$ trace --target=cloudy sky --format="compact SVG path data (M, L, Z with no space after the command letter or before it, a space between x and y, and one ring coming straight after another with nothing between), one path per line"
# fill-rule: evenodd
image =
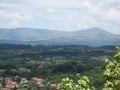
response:
M70 31L84 29L92 27L99 27L108 31L114 33L120 34L120 0L0 0L0 28L7 28L26 27L38 28L47 29L59 30Z

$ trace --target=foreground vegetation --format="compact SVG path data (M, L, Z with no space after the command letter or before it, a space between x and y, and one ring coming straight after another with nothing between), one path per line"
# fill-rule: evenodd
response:
M120 88L120 49L118 46L117 48L117 52L114 56L113 60L111 61L108 59L105 60L106 66L106 70L104 71L104 75L103 75L105 79L105 81L104 88L101 90L119 90ZM61 83L60 83L58 87L61 89L68 90L96 90L95 88L90 86L90 81L88 77L87 76L83 76L76 82L78 83L73 82L73 80L68 78L63 79Z
M67 77L72 79L72 80L76 82L79 78L84 75L88 76L88 78L82 77L86 80L89 81L90 78L90 86L93 86L98 89L96 90L100 90L103 88L105 80L103 77L103 73L102 73L105 69L104 58L109 58L111 59L115 52L115 47L113 46L94 47L84 46L39 46L21 45L1 44L0 47L0 76L3 77L11 77L14 81L14 77L18 75L21 78L27 78L28 82L27 86L37 87L35 84L31 85L31 81L32 77L42 78L44 82L43 83L45 87L40 88L40 90L47 90L46 87L49 90L54 89L50 87L50 84L58 84L62 79L63 78ZM20 79L17 81L20 87ZM37 89L33 89L35 90L39 90L39 86ZM4 85L2 86L5 86L3 82L0 82ZM24 70L21 70L21 68L23 69L24 67ZM28 87L27 87L28 89L30 88Z

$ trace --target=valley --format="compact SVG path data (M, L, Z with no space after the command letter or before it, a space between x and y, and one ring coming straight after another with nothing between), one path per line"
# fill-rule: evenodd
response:
M13 79L11 80L15 80L14 77L19 76L19 79L15 82L19 83L19 87L20 85L20 81L22 78L26 78L27 81L28 79L27 88L28 88L31 81L34 77L38 78L43 79L44 82L43 83L45 87L40 87L39 87L32 83L33 85L32 89L33 88L35 87L42 88L39 90L47 90L44 88L49 88L49 90L53 90L54 89L50 89L50 84L59 84L57 83L61 82L62 78L68 77L73 79L76 80L82 76L83 75L85 75L89 77L92 82L91 81L91 85L93 85L97 88L99 88L96 90L100 90L102 89L104 80L102 75L105 68L104 63L104 59L107 58L112 58L115 52L115 46L109 46L93 47L81 45L77 46L73 45L66 46L58 46L54 45L50 46L36 45L37 46L26 45L6 44L0 44L0 77L5 77L3 78L9 77ZM3 80L1 83L2 83L3 86ZM49 84L49 85L47 84L48 82Z

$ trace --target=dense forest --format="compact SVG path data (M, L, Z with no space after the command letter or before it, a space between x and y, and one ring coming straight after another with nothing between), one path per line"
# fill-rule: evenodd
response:
M103 72L105 69L104 59L105 60L107 58L111 59L115 53L115 46L108 46L94 47L79 45L81 46L76 46L72 45L68 46L44 46L38 45L34 46L28 45L5 44L0 44L0 77L11 77L14 79L15 76L19 76L21 78L27 78L27 80L31 80L32 77L36 77L41 78L44 80L44 84L46 85L50 83L54 83L59 84L57 83L61 82L62 78L68 77L73 79L75 81L83 75L85 75L89 77L91 81L91 83L90 84L94 86L99 90L104 86L103 83L104 81L103 76ZM2 86L4 87L4 81L2 80L0 80ZM39 89L42 90L55 90L48 87L50 89ZM20 82L19 78L16 82ZM38 89L33 89L36 90L40 90ZM20 89L23 90L25 89Z

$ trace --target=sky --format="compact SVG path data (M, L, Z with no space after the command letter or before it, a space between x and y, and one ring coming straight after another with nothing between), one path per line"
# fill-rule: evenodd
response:
M94 27L98 27L103 29L109 32L116 34L120 34L120 0L0 0L0 28L13 28L22 27L20 28L26 27L33 28L48 29L65 31L69 31L80 30L89 28Z

